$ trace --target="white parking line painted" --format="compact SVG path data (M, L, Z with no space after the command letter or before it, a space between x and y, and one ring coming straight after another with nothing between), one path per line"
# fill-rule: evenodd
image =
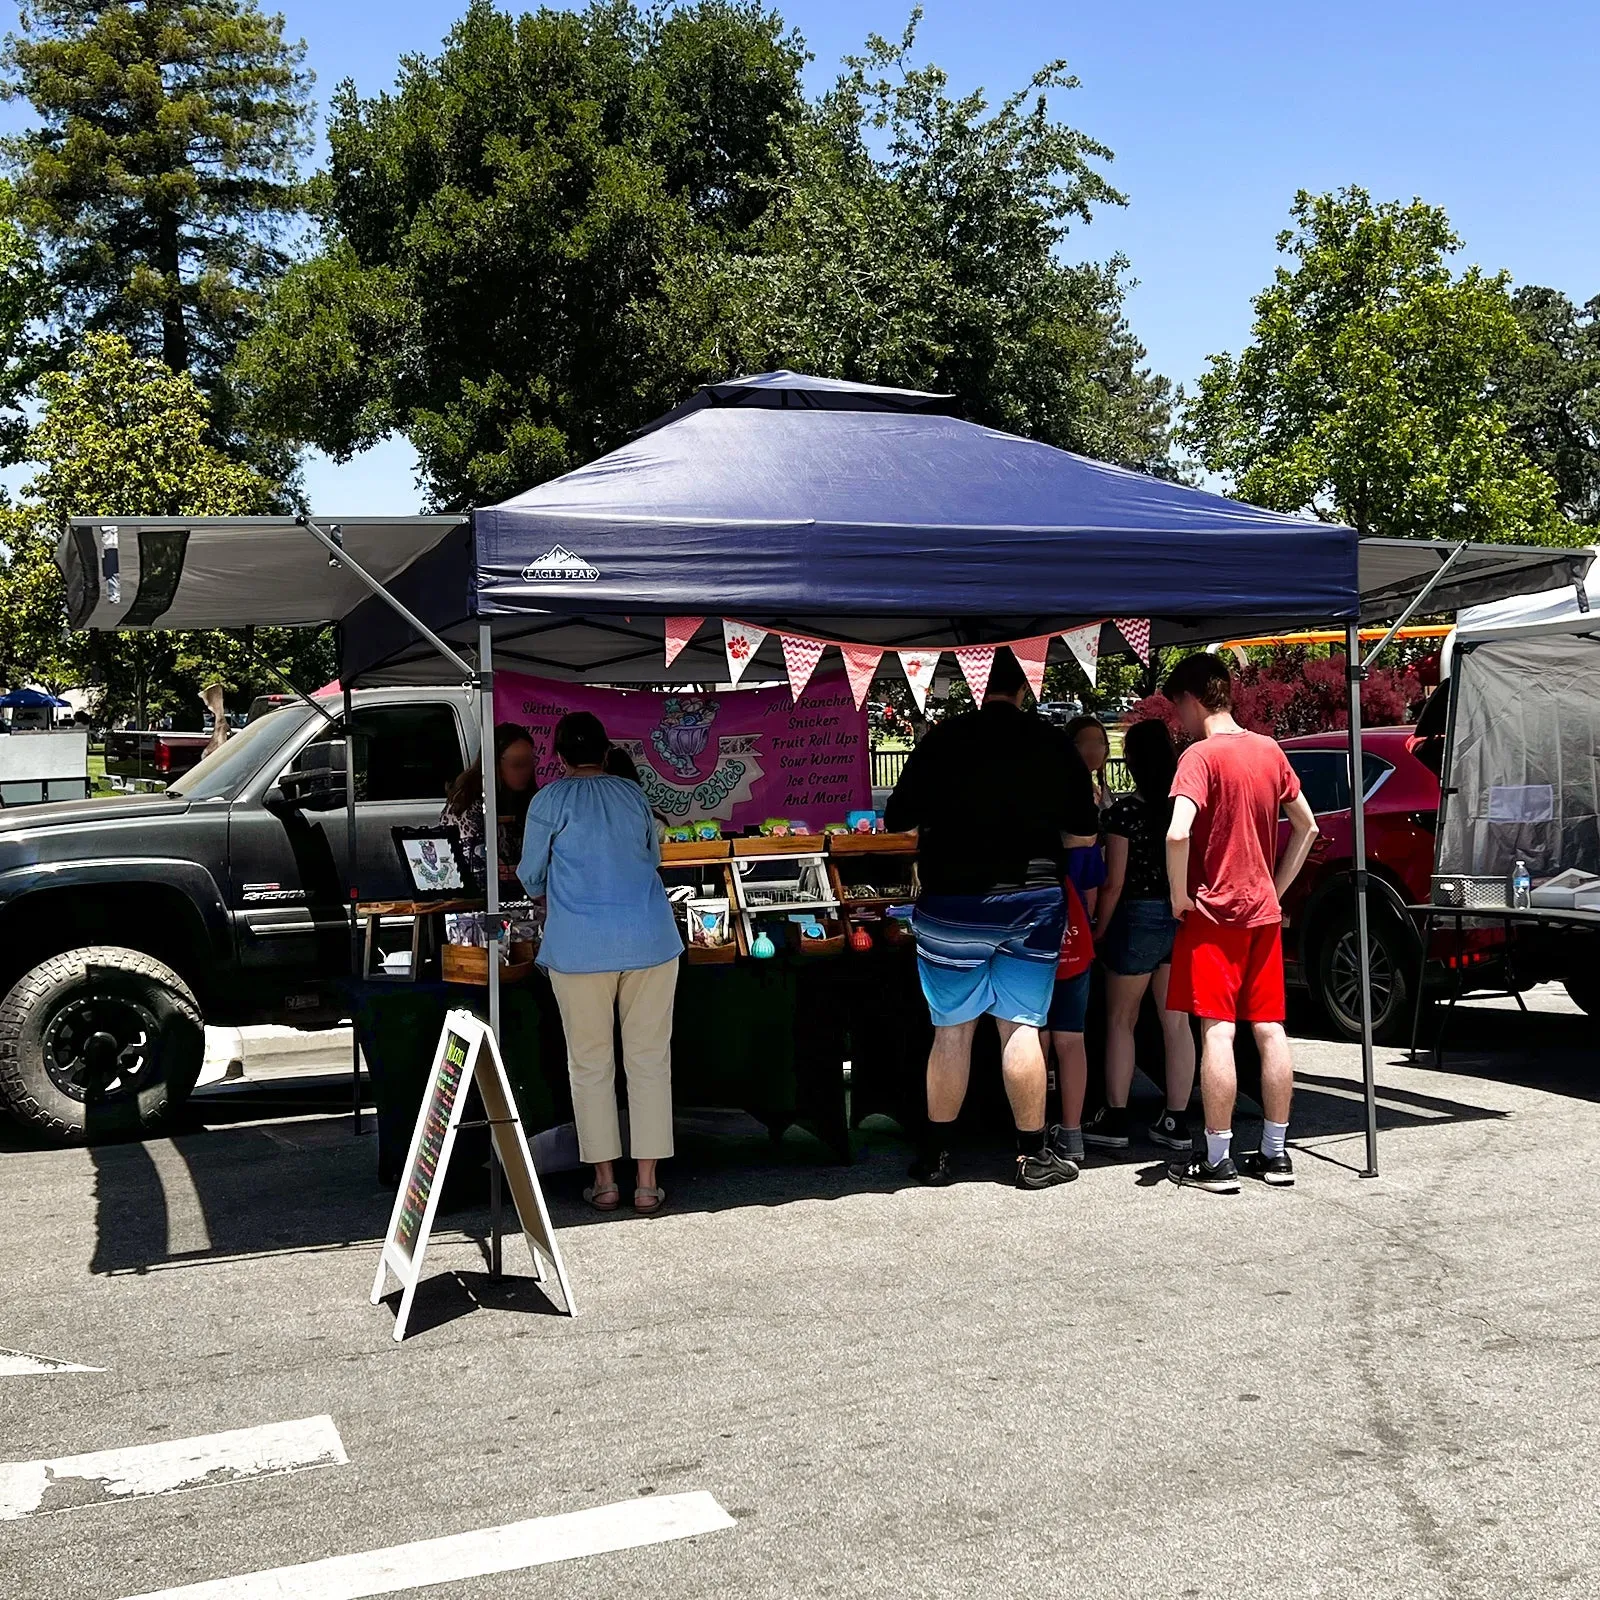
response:
M50 1357L9 1349L0 1349L0 1378L35 1375L47 1375L72 1372L101 1372L106 1369L59 1360Z
M325 1466L349 1464L341 1438L330 1416L318 1417L153 1444L32 1462L0 1463L0 1520L14 1520L33 1515L214 1485L248 1477L276 1475Z
M537 1518L497 1527L149 1593L130 1600L357 1600L726 1530L737 1525L709 1492L694 1492L626 1501L569 1514Z

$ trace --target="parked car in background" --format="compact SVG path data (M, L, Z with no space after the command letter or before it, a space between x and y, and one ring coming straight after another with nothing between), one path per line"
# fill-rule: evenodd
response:
M1081 713L1081 704L1076 700L1042 702L1038 708L1039 715L1046 721L1056 726L1063 726L1073 718Z
M105 769L108 776L170 782L189 770L200 761L210 738L209 733L162 730L112 730L107 732L105 742Z
M1430 894L1440 790L1438 777L1411 752L1411 726L1363 730L1372 992L1375 1037L1383 1044L1405 1042L1409 1037L1422 951L1420 933L1405 907L1426 903ZM1353 868L1353 818L1346 733L1336 731L1281 741L1321 829L1308 861L1284 902L1284 950L1288 980L1309 990L1334 1028L1351 1039L1360 1035L1359 984ZM1429 990L1447 988L1459 978L1471 985L1503 981L1504 933L1492 927L1470 930L1459 953L1453 929L1436 933L1425 985Z

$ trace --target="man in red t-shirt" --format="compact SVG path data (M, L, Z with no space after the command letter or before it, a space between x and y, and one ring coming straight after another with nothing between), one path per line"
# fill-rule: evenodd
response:
M1293 1061L1285 1030L1285 992L1281 934L1281 898L1302 867L1317 833L1315 819L1286 756L1272 739L1241 729L1231 714L1231 676L1218 656L1199 654L1180 661L1163 688L1193 742L1181 755L1171 793L1175 805L1166 841L1173 914L1182 921L1174 945L1167 1005L1201 1019L1201 1083L1207 1151L1171 1173L1177 1181L1215 1192L1238 1192L1240 1171L1280 1187L1293 1184L1293 1166L1285 1148L1293 1082ZM1260 1054L1264 1118L1261 1148L1233 1162L1230 1151L1237 1082L1233 1050L1236 1022L1250 1023ZM1279 809L1287 814L1292 834L1281 861L1276 859Z

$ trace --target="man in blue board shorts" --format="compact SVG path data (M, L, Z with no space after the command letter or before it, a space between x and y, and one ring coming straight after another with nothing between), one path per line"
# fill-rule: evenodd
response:
M1016 1127L1018 1187L1045 1188L1077 1177L1077 1165L1049 1148L1046 1141L1046 1068L1040 1034L1048 1019L1066 914L1062 888L1068 846L1094 845L1098 822L1088 770L1064 734L1021 708L1028 688L1010 650L997 651L982 710L947 719L930 731L909 758L884 814L892 831L918 830L921 894L913 919L921 983L935 1029L927 1076L927 1123L913 1174L936 1186L951 1182L951 1134L965 1097L974 1034L980 1017L993 1015L1000 1033L1003 1076Z

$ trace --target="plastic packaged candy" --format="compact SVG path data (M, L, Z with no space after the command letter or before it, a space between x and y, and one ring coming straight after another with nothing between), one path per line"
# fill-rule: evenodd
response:
M760 930L756 935L751 944L751 957L758 959L769 959L776 955L776 949L772 940L765 930Z
M717 841L722 837L720 824L713 820L705 820L692 824L693 833L695 838L701 841Z
M869 834L883 831L882 819L875 811L860 810L847 813L847 824L848 830L856 833Z

